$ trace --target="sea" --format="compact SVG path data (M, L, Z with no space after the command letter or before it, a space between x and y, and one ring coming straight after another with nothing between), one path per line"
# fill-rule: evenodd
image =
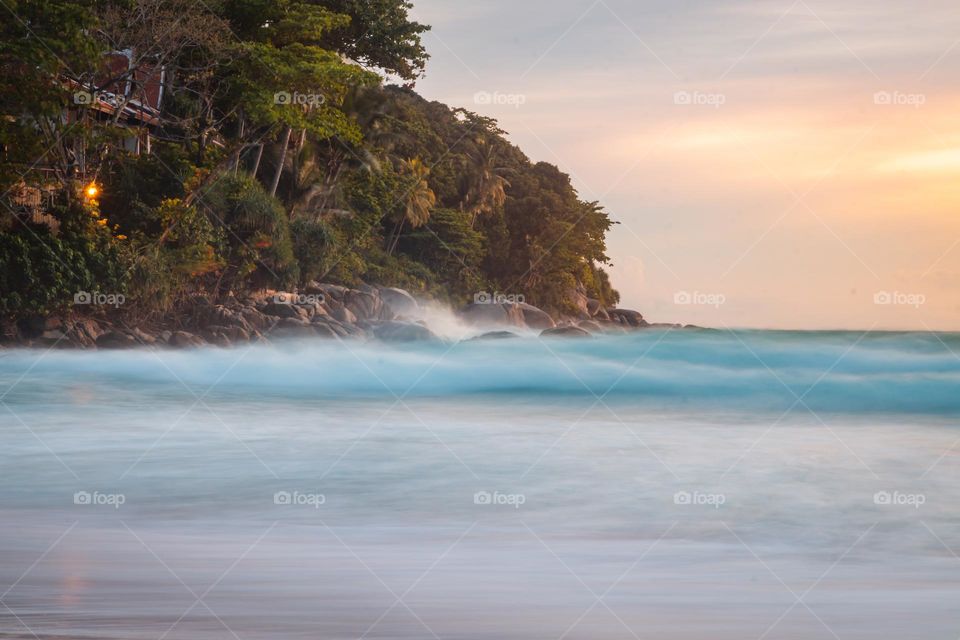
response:
M585 339L542 338L532 334L502 340L449 339L398 344L319 340L186 350L71 351L0 350L0 638L145 640L186 639L642 639L667 640L882 639L956 640L960 633L960 334L858 331L653 330Z

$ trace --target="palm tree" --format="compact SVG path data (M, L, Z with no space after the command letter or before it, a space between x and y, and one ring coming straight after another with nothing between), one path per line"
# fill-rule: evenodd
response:
M509 181L503 176L509 172L508 168L500 165L500 149L483 139L479 139L474 150L467 153L473 166L465 196L460 208L471 212L471 229L475 226L477 217L481 215L489 215L504 204L506 200L506 190L510 185Z
M329 207L332 200L337 201L340 175L345 168L376 172L380 170L381 160L375 151L385 151L388 155L396 137L383 127L383 121L388 115L389 103L383 89L376 87L354 86L347 91L340 109L348 119L355 123L364 138L360 142L337 135L326 140L326 149L321 154L325 157L323 165L316 165L316 171L322 174L321 179L311 186L310 199L316 198L316 202L310 207L321 213ZM313 152L315 158L321 155L319 148Z
M408 177L409 188L405 195L404 212L395 225L388 244L388 254L392 255L397 246L404 224L408 222L413 229L424 225L429 221L431 212L436 203L436 196L430 187L427 180L430 170L418 157L404 162L404 171Z

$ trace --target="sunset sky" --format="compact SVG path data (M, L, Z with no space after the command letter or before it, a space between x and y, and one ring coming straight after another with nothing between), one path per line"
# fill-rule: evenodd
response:
M424 39L432 56L427 77L416 86L425 96L495 117L530 158L554 163L570 174L583 198L600 200L620 223L609 236L613 278L626 306L638 309L651 321L679 321L720 327L960 329L960 13L954 0L916 2L795 0L773 2L605 0L492 0L453 7L449 0L415 0L414 16L434 28Z

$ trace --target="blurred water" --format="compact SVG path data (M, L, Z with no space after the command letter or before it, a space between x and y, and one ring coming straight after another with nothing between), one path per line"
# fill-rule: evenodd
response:
M721 638L957 638L960 628L960 499L959 361L957 335L749 332L653 332L591 341L505 341L388 346L315 342L226 351L81 353L4 351L0 364L0 638Z

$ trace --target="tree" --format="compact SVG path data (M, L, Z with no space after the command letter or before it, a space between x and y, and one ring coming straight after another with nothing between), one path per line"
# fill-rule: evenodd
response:
M427 224L430 218L431 210L436 204L436 197L427 180L430 170L419 158L414 158L404 162L405 182L408 186L404 195L403 208L403 214L399 216L394 228L388 248L388 254L392 255L396 249L404 224L409 223L411 228L415 229Z
M320 0L323 5L336 13L350 16L349 25L330 31L325 38L325 45L361 63L397 76L403 80L411 83L421 76L429 57L421 41L421 35L431 28L410 20L408 11L414 6L408 0Z
M495 145L484 138L479 138L473 151L468 154L471 164L471 171L468 177L468 186L461 206L471 213L471 226L475 226L477 217L481 215L488 215L503 206L506 200L506 190L510 185L509 181L503 176L510 171L507 167L501 166L499 150Z
M107 134L103 128L63 119L64 110L73 103L73 91L64 82L68 77L77 83L97 68L99 48L92 34L97 26L93 0L12 0L4 9L5 17L0 23L0 148L4 157L0 167L0 192L6 193L11 187L21 182L38 187L55 182L68 197L79 198L77 186L89 175L96 174L96 159L87 154Z

